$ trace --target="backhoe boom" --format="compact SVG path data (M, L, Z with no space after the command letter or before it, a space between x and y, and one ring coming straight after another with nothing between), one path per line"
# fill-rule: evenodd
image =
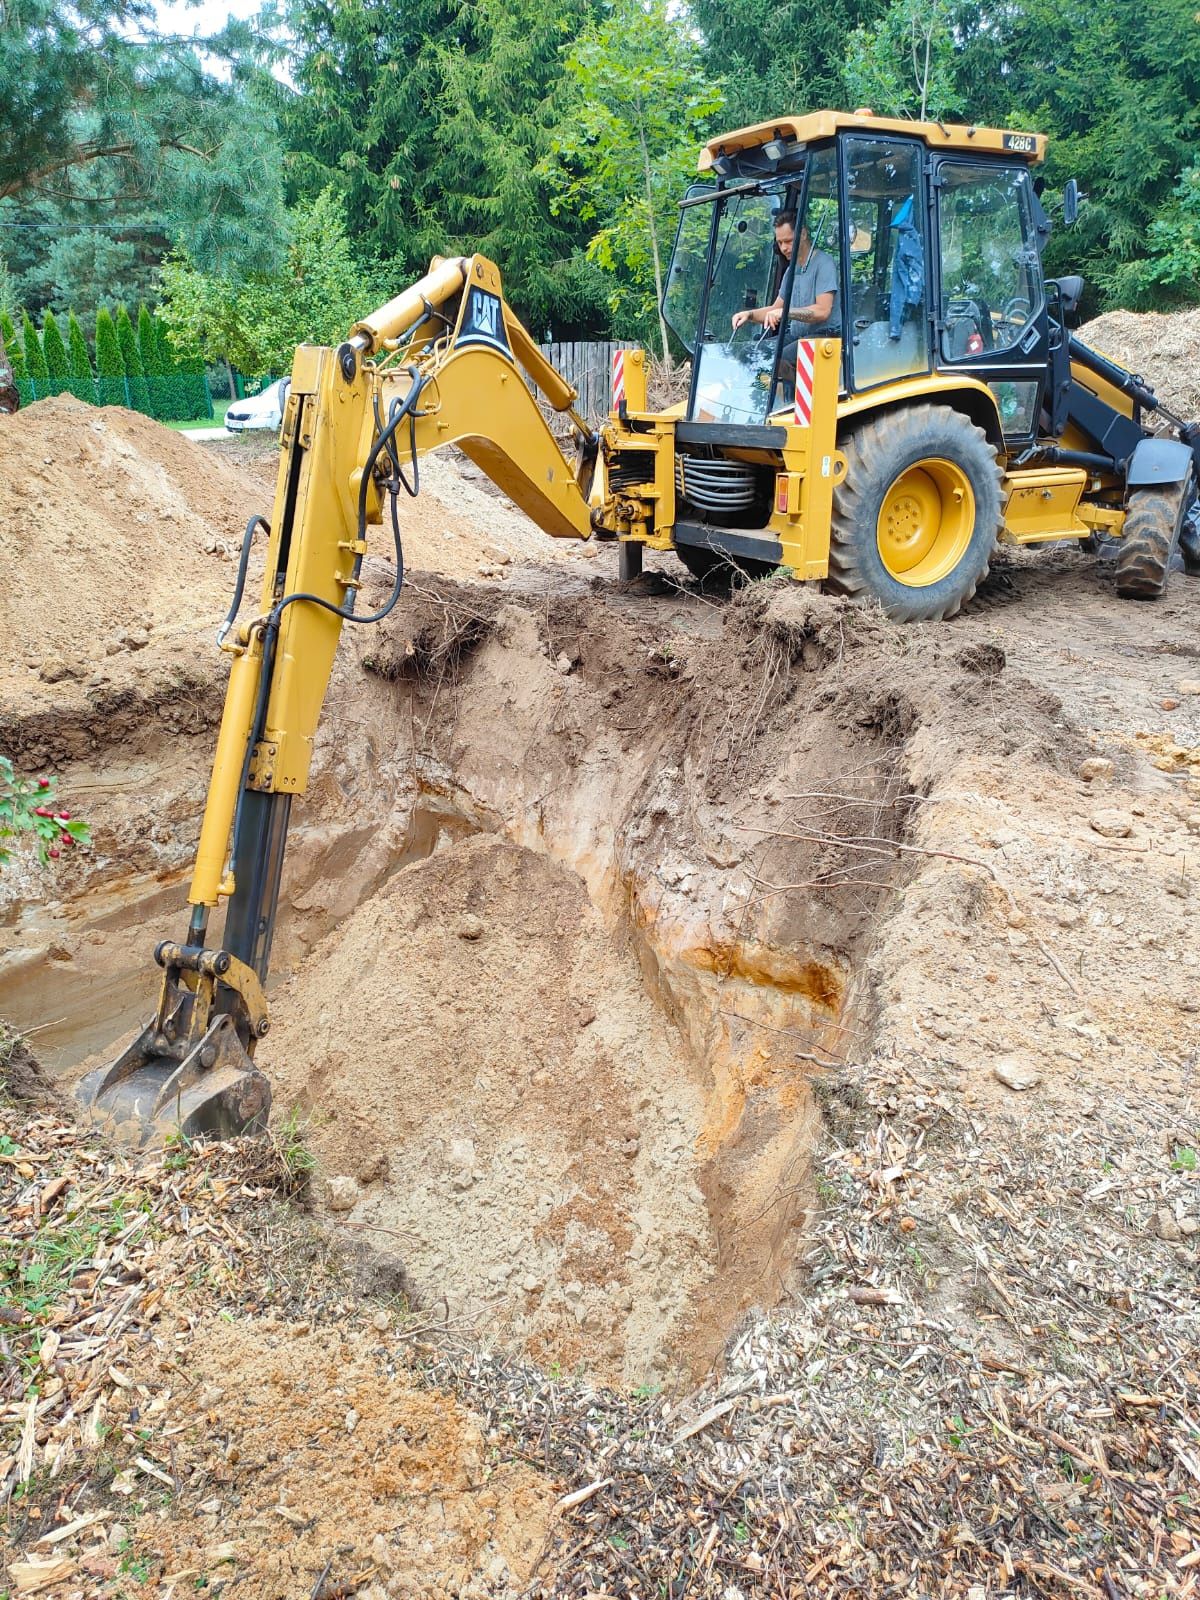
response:
M306 790L317 727L343 624L380 621L396 603L404 576L396 497L417 490L420 456L456 444L551 537L588 538L593 529L589 494L598 441L572 407L577 393L548 363L503 298L499 271L490 261L479 257L434 261L427 276L354 327L341 348L298 347L282 425L280 461L258 611L238 621L245 550L233 607L220 643L233 658L190 889L191 916L184 944L161 944L155 954L164 972L155 1018L113 1066L84 1078L77 1091L85 1106L141 1144L178 1124L186 1132L228 1133L265 1122L271 1094L252 1057L269 1024L262 987L267 976L292 799ZM377 612L366 614L356 605L369 526L381 524L388 504L397 563L392 594ZM577 460L570 463L552 433L522 372L571 420L578 439ZM220 948L208 946L210 914L223 900L228 906Z

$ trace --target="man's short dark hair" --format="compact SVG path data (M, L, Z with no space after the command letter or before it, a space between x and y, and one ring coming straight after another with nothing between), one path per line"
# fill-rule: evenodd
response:
M797 224L797 214L795 210L785 210L776 214L773 220L773 226L777 229L785 225L792 227L794 232Z

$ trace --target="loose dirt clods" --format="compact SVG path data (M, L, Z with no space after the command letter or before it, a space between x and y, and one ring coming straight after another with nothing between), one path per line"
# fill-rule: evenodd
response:
M68 1562L54 1595L237 1594L672 1595L1042 1595L1189 1599L1200 1555L1198 1107L1200 798L1195 587L1179 574L1153 608L1118 603L1108 567L1072 549L1001 555L973 610L947 628L906 629L790 583L756 584L730 599L698 593L673 564L620 587L606 553L545 567L516 546L484 583L419 567L387 627L345 638L319 734L310 793L295 809L262 1063L275 1083L277 1140L305 1187L300 1216L244 1151L176 1151L145 1169L84 1142L54 1104L3 1113L0 1175L17 1240L0 1258L0 1336L12 1357L0 1388L0 1478L23 1563ZM157 644L169 618L143 618L151 643L113 655L121 681L48 680L16 653L0 729L24 760L49 761L95 826L96 846L57 880L61 900L35 907L28 878L5 879L0 1000L57 1069L111 1046L149 1004L153 940L177 933L220 696L207 654L172 678ZM103 1237L43 1296L36 1270L54 1240L95 1223ZM446 479L444 504L499 539L505 508ZM413 542L437 532L441 512L416 503ZM26 424L77 430L71 405ZM372 556L366 600L390 581Z

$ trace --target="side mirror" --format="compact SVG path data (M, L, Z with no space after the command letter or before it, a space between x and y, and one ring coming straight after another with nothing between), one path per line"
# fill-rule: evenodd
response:
M1084 291L1084 279L1076 274L1050 281L1050 285L1057 285L1064 327L1070 328L1078 326L1080 305Z
M1070 178L1064 187L1063 204L1064 225L1070 227L1077 221L1079 206L1079 190L1076 178Z

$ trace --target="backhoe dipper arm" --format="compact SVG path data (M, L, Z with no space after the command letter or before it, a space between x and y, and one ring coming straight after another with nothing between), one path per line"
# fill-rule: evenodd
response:
M262 987L267 975L292 798L307 788L314 739L343 623L382 621L399 598L404 566L395 501L402 490L416 494L419 456L455 443L551 536L587 538L593 525L588 496L598 441L574 410L575 392L549 364L503 299L498 268L480 256L434 261L426 277L355 326L341 348L298 347L281 432L281 453L258 615L237 623L255 517L247 528L234 602L218 641L233 658L188 899L193 908L185 942L160 944L155 956L164 970L156 1017L114 1065L84 1079L77 1092L84 1103L143 1142L171 1123L190 1131L230 1132L265 1123L270 1090L251 1058L269 1025ZM380 524L388 501L397 562L392 594L375 613L355 608L368 525ZM555 408L567 414L578 436L578 460L567 461L522 374L521 366ZM208 947L209 915L222 899L229 904L220 948Z

